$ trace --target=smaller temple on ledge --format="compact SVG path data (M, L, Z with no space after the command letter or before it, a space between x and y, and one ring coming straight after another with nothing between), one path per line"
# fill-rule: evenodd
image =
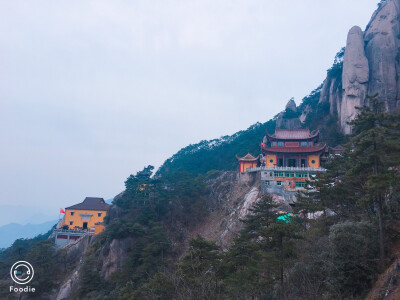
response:
M249 152L247 155L243 157L239 157L236 155L237 160L239 161L240 169L240 173L245 173L248 168L254 168L258 166L259 164L259 159L260 155L259 155L256 157L252 156Z

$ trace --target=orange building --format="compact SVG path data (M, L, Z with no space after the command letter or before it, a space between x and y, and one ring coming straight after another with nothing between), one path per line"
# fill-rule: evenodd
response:
M321 159L325 159L327 152L327 148L325 144L318 144L319 131L310 132L310 129L296 129L292 130L280 129L276 129L275 133L272 135L267 132L264 142L261 145L261 149L264 156L262 160L265 165L262 169L261 176L262 184L268 192L275 193L280 189L294 191L305 187L306 180L313 177L318 172L323 172L326 170L321 167Z
M319 132L317 131L310 133L309 129L298 129L292 130L276 129L275 134L271 135L267 133L266 137L267 139L266 143L262 144L262 151L266 159L266 167L271 167L275 166L282 167L303 167L320 168L320 157L326 150L326 144L321 145L317 144L319 136Z
M63 227L68 227L69 229L84 230L94 231L96 235L97 234L104 231L105 227L103 222L106 215L108 211L111 206L105 202L103 198L90 197L86 197L83 202L66 208L65 211L65 215L63 223Z
M259 156L255 157L248 153L247 155L243 157L238 157L236 154L236 158L238 159L240 167L240 171L241 173L245 173L248 168L253 168L257 167L259 159Z

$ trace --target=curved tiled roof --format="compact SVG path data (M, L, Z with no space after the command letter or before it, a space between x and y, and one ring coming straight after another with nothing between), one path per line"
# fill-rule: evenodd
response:
M107 211L110 207L112 205L106 204L103 198L93 197L86 197L83 202L82 202L78 204L67 207L65 209L85 210Z
M259 155L256 157L252 156L249 152L246 156L242 157L241 158L236 155L236 158L240 161L246 161L253 162L258 160L259 159Z
M263 148L266 152L281 153L311 153L320 152L326 149L326 144L322 145L324 146L300 147L277 147Z
M310 129L297 129L293 130L281 129L276 129L274 135L270 135L267 131L268 138L269 137L273 139L290 139L288 140L295 139L300 139L298 140L304 139L308 139L313 138L319 135L319 131L317 131L310 133Z

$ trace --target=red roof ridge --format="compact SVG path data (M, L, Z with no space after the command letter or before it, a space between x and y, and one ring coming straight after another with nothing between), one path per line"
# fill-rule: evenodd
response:
M296 147L274 147L266 148L265 146L264 150L269 152L273 152L300 153L310 153L319 152L325 149L326 148L326 144L325 144L321 146L303 147L302 146Z

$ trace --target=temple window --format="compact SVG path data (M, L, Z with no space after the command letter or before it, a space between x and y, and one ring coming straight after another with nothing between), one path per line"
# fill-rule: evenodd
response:
M278 161L278 166L282 167L283 165L283 160L281 157Z
M308 144L309 146L313 146L313 142L309 142Z
M273 143L272 141L272 146L277 146L277 142L275 140Z
M305 159L301 159L301 167L306 167L306 160Z
M288 159L288 166L291 167L296 167L297 166L297 162L296 159Z
M278 146L283 147L284 146L284 142L278 142Z
M303 146L307 146L307 142L301 142L300 145Z

